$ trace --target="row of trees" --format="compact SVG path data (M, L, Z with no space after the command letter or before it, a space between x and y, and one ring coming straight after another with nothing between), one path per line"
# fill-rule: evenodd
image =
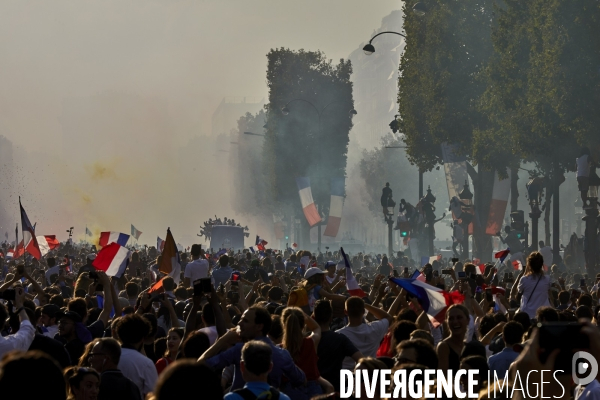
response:
M563 173L575 169L575 161L581 146L596 147L600 142L597 131L600 115L595 109L600 96L600 4L594 0L571 1L567 0L465 0L459 1L427 0L424 4L427 10L423 17L411 12L416 0L405 1L404 29L407 37L405 51L401 59L398 97L401 128L410 161L428 171L442 162L440 145L445 142L457 145L474 168L469 168L480 218L486 216L489 206L494 170L505 176L524 162L533 162L536 167L535 173L549 178L547 197L557 192ZM476 246L481 256L488 253L490 241L482 232L475 232ZM553 248L558 252L558 204L555 200L554 235Z

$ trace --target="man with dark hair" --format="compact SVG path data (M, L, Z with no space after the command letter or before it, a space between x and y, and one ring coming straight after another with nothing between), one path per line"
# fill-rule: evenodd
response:
M345 310L348 317L348 325L336 332L347 336L362 354L366 357L375 357L380 344L387 332L393 317L382 309L367 304L359 297L351 297L346 300ZM356 363L353 359L346 357L343 363L343 369L353 370ZM373 322L364 322L364 315L365 309L371 313L378 320Z
M545 306L538 308L538 309L536 313L536 319L538 323L551 322L558 322L559 320L558 312L553 308L549 306Z
M130 307L131 306L135 306L136 304L140 289L136 282L130 281L125 286L125 290Z
M42 325L46 330L43 334L53 339L58 331L58 327L56 318L56 314L60 311L59 307L53 304L45 304L41 309L41 314L40 321Z
M395 358L397 367L403 364L412 363L420 364L425 366L429 369L437 369L439 360L436 352L430 342L424 339L409 339L401 342L396 346L397 354Z
M112 338L96 339L96 343L88 355L88 361L92 368L93 368L101 374L101 380L98 397L98 400L142 400L141 395L138 387L129 379L125 377L118 367L121 357L122 350L118 342Z
M85 349L85 345L91 341L92 339L91 335L87 332L82 324L82 318L76 311L68 311L66 312L60 312L56 314L56 318L58 321L58 332L55 338L64 344L64 346L69 355L71 361L71 365L77 365L77 364Z
M242 389L239 389L227 394L223 400L245 400L251 398L259 398L265 395L272 400L289 400L290 398L269 385L268 380L268 376L273 367L271 346L261 341L249 341L243 346L241 356L240 366L242 375L246 383Z
M330 330L330 325L333 318L333 310L330 301L325 299L316 301L313 311L313 317L319 325L321 329L321 338L317 350L318 360L317 365L321 376L332 384L338 392L340 389L340 371L345 357L350 357L357 363L363 355L350 340L347 336L341 334Z
M193 244L191 248L191 252L192 260L185 268L184 279L184 287L188 288L193 287L194 282L199 279L208 277L209 271L209 265L208 261L204 257L204 252L199 244Z
M505 344L505 348L500 352L491 356L488 361L491 374L497 373L497 375L500 379L504 379L505 375L509 368L511 363L515 361L519 354L513 349L513 345L521 343L524 332L523 326L519 323L514 321L510 321L503 328L502 338ZM551 310L556 312L555 310L551 309Z
M570 304L569 303L571 296L571 294L567 291L563 290L558 293L558 298L559 304L556 308L560 311L563 311L569 308Z
M148 335L152 328L149 322L143 317L138 314L131 314L124 317L120 318L116 324L115 330L122 347L120 360L117 367L122 371L123 375L135 383L140 391L142 398L152 391L157 380L157 371L152 361L147 357L140 353L143 343L144 338Z
M247 309L242 316L237 330L231 330L221 337L197 360L215 369L221 369L233 364L235 365L232 390L241 389L244 385L244 380L240 367L240 361L243 343L255 340L264 342L271 347L273 354L273 369L268 375L268 381L271 386L279 387L283 375L287 378L293 386L304 384L306 380L305 374L297 367L288 351L275 346L267 336L271 326L271 317L267 309L255 305Z
M205 326L204 328L199 329L199 331L207 335L209 339L211 347L214 344L218 337L218 334L216 326L216 320L214 311L212 306L209 302L203 306L202 311L202 320Z
M212 279L213 277L215 287L217 287L221 284L225 285L225 284L231 277L233 270L229 264L230 261L228 255L224 254L219 257L218 263L218 268L215 268L212 273Z
M174 300L175 298L173 291L176 287L175 281L174 281L173 277L169 276L165 276L162 280L163 284L164 292L168 299Z

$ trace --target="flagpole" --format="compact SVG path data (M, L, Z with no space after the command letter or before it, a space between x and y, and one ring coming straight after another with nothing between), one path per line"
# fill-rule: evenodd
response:
M24 253L23 256L23 264L27 263L25 259L27 251L26 249L26 245L24 241L24 237L23 222L22 225L22 230L23 246ZM20 213L19 213L22 218L22 214L21 211L22 207L20 199L20 195L19 197Z
M18 223L17 221L15 230L16 240L13 254L13 256L15 252L16 253L18 245Z

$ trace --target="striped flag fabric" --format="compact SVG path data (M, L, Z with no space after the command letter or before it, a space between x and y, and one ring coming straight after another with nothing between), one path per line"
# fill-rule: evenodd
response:
M308 222L311 227L317 224L322 221L314 203L310 183L310 179L307 177L297 177L296 181L299 192L300 199L304 214Z
M137 229L131 224L131 236L133 236L137 241L139 238L139 236L143 233Z
M466 157L459 153L457 145L446 143L441 144L442 150L442 155L446 177L448 192L448 198L458 197L458 195L463 188L465 182L468 178L467 171Z
M500 259L500 262L503 262L510 253L510 249L508 248L506 249L495 253L494 258L499 259Z
M157 236L157 245L156 247L157 251L162 252L164 248L165 242L164 240Z
M57 240L55 235L46 235L42 236L37 236L37 240L40 250L42 256L45 256L49 251L54 249L60 246L60 242Z
M115 242L112 242L101 249L92 263L96 270L104 271L108 276L120 278L126 269L128 264L131 253L127 248Z
M509 198L511 186L510 171L508 179L500 180L497 172L496 172L492 191L492 195L486 227L486 234L490 235L494 235L502 229L503 222Z
M180 272L181 268L179 254L176 243L170 230L168 227L167 235L162 253L162 258L161 263L159 266L159 271L163 273L167 274L172 277L176 285L178 285L180 281Z
M265 250L265 246L269 243L257 235L256 234L256 239L255 244L256 248L260 251L264 251Z
M449 293L439 288L415 279L404 279L391 277L390 280L417 298L424 311L432 318L438 322L443 322L447 308L453 304L459 304L463 302L465 297L457 291Z
M339 178L331 178L331 196L329 214L327 221L327 225L323 235L325 236L336 237L338 233L341 221L343 207L345 188L345 177Z
M348 292L351 296L355 296L363 298L368 295L361 289L356 280L352 271L348 257L344 251L342 247L340 247L340 252L343 258L346 269L346 287Z
M108 232L101 232L99 241L99 245L103 247L108 245L112 243L116 243L122 246L126 246L129 239L130 235L124 234L125 233L115 232L110 231Z
M42 255L35 234L35 228L31 223L22 205L19 196L19 203L20 207L21 219L23 234L23 241L25 250L38 260L42 257Z

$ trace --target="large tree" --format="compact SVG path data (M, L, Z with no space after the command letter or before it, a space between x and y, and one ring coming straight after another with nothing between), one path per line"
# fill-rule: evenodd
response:
M454 1L433 0L426 3L427 11L422 17L411 11L417 1L405 1L404 31L407 37L405 51L400 62L399 99L400 128L404 136L409 159L426 172L442 162L441 143L455 144L468 161L468 172L474 184L476 210L480 221L486 221L491 199L494 169L479 167L477 171L472 165L481 163L473 149L474 140L473 133L475 129L488 124L487 117L477 106L477 101L485 89L485 82L480 79L480 74L492 55L493 49L490 36L493 18L493 0L476 0ZM484 233L485 223L475 227L475 239L478 258L487 259L491 253L491 241Z
M268 184L268 194L274 202L274 210L286 216L296 215L304 222L295 179L299 177L310 177L313 197L323 214L327 216L330 197L330 178L345 177L347 147L352 123L350 110L354 110L350 76L353 70L349 61L341 60L336 66L321 52L297 51L281 48L270 51L267 56L268 60L267 81L269 89L269 102L266 106L267 114L266 133L264 150L265 174ZM304 239L306 244L309 229L304 229ZM285 114L281 111L286 105L289 112Z

